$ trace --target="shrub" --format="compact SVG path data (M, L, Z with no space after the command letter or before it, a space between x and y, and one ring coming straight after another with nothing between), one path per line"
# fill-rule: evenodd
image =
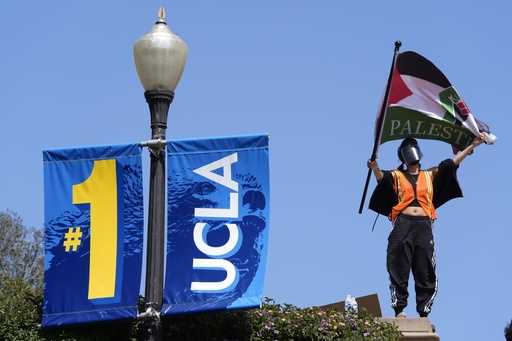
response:
M382 322L363 312L356 315L348 313L343 314L333 310L326 311L316 307L301 309L289 304L276 304L271 300L267 299L261 309L251 311L253 332L251 336L251 340L314 340L398 340L400 333L393 325Z
M33 341L40 340L38 332L41 314L40 313L42 299L42 295L21 279L12 279L4 277L0 279L0 339L8 341L13 340L20 340Z
M178 316L165 319L163 323L165 336L171 339L190 340L248 340L252 341L275 340L352 340L389 341L398 340L400 336L398 329L393 325L382 322L363 312L357 315L345 314L334 311L326 311L319 308L306 308L302 309L289 304L276 304L272 299L265 299L261 309L242 311L208 313Z

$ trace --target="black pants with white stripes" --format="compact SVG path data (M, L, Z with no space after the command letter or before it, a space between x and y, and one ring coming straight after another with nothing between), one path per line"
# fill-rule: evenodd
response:
M400 215L395 222L393 229L390 234L388 239L387 258L387 268L390 278L390 286L392 306L397 315L407 306L408 290L408 281L411 269L415 280L416 302L416 309L420 316L425 317L430 313L433 302L437 292L437 279L435 271L436 264L435 259L433 234L432 233L432 223L429 218Z

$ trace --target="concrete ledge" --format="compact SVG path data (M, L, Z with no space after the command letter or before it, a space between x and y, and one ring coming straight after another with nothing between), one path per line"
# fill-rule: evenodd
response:
M402 334L401 341L440 341L439 337L434 331L431 322L426 318L385 318L380 319L384 322L392 323L398 327Z

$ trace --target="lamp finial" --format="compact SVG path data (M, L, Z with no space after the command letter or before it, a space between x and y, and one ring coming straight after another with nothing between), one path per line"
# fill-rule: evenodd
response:
M164 7L162 5L159 9L158 14L158 21L157 19L156 23L161 23L166 24L166 12Z

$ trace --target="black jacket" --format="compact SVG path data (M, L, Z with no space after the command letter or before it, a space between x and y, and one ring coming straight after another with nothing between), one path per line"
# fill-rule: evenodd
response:
M435 208L437 208L441 206L449 200L463 196L462 191L457 180L456 173L458 166L454 164L453 159L446 159L439 164L434 178L433 185L434 191L433 200ZM369 208L378 213L387 216L391 213L392 207L398 204L398 197L393 188L393 183L392 176L390 171L383 171L384 175L380 182L377 185L370 199Z

